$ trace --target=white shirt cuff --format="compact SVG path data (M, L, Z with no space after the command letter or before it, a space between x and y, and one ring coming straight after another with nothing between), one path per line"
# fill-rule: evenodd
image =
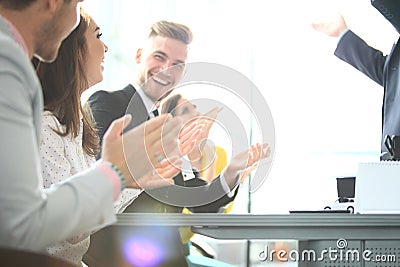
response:
M340 42L342 38L349 30L348 28L342 32L338 37L338 44Z
M192 166L191 166L189 158L187 156L183 156L182 159L182 164L181 171L183 176L183 180L186 181L190 180L194 178L195 178L195 176L192 170Z
M238 184L234 187L232 191L230 189L224 177L224 175L225 171L223 171L220 175L220 179L221 185L223 189L226 193L229 198L232 198L234 195L234 193L238 185Z

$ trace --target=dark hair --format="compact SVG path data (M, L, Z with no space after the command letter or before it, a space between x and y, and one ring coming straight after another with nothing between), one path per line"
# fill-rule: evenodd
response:
M165 101L162 105L162 112L160 113L169 113L173 116L175 116L175 110L177 106L179 101L182 97L182 95L178 94L177 94L170 97L166 100Z
M7 9L19 10L23 10L36 1L37 0L0 0L0 5ZM69 2L72 0L64 0L64 2Z
M17 10L21 10L27 7L31 4L37 0L0 0L0 3L4 8L9 9Z
M151 38L158 35L178 40L182 42L187 45L191 43L193 36L191 31L187 26L178 23L161 20L151 25L150 30L148 37L149 38Z
M44 101L44 109L52 112L58 119L60 123L66 127L65 132L59 132L55 130L60 136L65 136L70 135L75 138L79 134L81 115L83 123L83 137L82 146L86 153L95 156L99 149L99 140L93 124L93 117L89 114L87 110L82 108L80 99L83 91L89 87L86 72L86 63L85 61L88 51L85 34L90 22L89 16L81 9L80 22L76 28L62 43L60 47L57 59L51 63L39 63L37 69L37 73L42 85Z

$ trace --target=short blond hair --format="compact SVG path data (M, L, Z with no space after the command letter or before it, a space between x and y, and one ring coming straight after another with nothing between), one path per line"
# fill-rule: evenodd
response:
M187 45L191 43L193 38L193 36L191 30L187 26L178 23L161 20L151 25L150 30L148 37L149 39L159 35L160 36L172 38L180 41L186 44Z

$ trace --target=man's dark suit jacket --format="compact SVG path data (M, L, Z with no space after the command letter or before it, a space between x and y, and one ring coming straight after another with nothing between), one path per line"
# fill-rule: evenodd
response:
M383 56L382 52L371 47L364 41L350 30L341 37L334 54L339 58L348 63L369 77L380 85L384 87L384 93L382 111L382 132L381 151L388 151L384 144L384 137L387 135L400 135L400 60L400 42L398 41L393 47L389 55Z
M113 120L128 114L132 114L132 120L128 128L133 128L148 120L149 116L142 100L132 85L129 85L122 90L112 92L100 91L96 92L89 98L88 102L95 120L97 130L101 140ZM191 202L193 198L188 194L184 196L185 202L189 203L189 209L193 212L204 212L213 213L217 212L232 201L236 195L238 190L235 190L235 196L231 198L224 194L219 177L210 184L200 178L198 172L194 172L196 178L184 182L181 172L174 178L175 184L186 187L204 186L204 190L203 194L221 195L222 197L208 204L200 206L194 206ZM147 212L166 213L182 213L182 207L178 207L166 204L155 199L144 192L129 205L125 211L131 213L136 212L149 213ZM87 254L89 258L100 258L104 253L104 249L99 249L95 247L101 247L103 242L108 242L101 235L103 230L91 236L91 245ZM175 193L168 187L151 190L151 193L161 197L164 196L169 199L174 197ZM176 228L176 234L174 239L176 249L181 247L180 236ZM129 104L132 99L133 103ZM170 230L175 232L175 229Z

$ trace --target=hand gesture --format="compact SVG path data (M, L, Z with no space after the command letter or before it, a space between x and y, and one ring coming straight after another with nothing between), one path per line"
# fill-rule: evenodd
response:
M181 171L181 167L182 161L176 157L171 160L164 159L156 165L154 170L150 171L143 177L138 180L140 181L135 181L127 186L132 188L141 189L149 189L168 186L174 184L173 178Z
M332 21L319 23L312 23L312 27L316 30L325 34L332 37L339 37L343 31L345 31L347 28L346 22L341 14L337 14L337 15Z
M237 185L238 181L242 179L248 168L256 168L261 159L269 157L271 152L271 149L267 143L261 144L257 143L257 144L251 146L250 148L243 151L238 154L233 158L228 166L225 171L224 176L228 185L232 189Z
M204 152L204 148L206 144L206 139L207 141L212 126L214 123L217 116L222 109L222 107L217 107L212 109L206 113L202 115L200 115L190 120L190 123L197 123L203 125L203 126L202 130L196 139L193 147L194 148L189 151L188 156L189 160L194 164L200 161ZM200 167L202 166L194 166L198 169L202 168Z
M199 137L204 127L204 125L196 122L192 122L183 126L183 127L179 134L179 149L182 156L186 155L191 151L192 151L196 143L196 141Z
M105 160L114 163L120 170L125 177L127 186L136 186L135 178L144 177L150 171L154 170L154 166L158 165L161 156L163 159L168 152L169 158L179 156L178 141L178 132L182 123L179 118L173 118L167 114L163 114L140 125L126 132L122 136L124 125L128 125L131 119L130 114L114 121L106 133L103 140L102 157Z

